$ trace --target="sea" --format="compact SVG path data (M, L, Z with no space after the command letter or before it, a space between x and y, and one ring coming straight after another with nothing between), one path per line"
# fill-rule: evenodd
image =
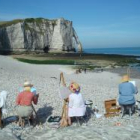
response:
M139 60L140 60L140 47L124 47L120 48L89 48L82 50L85 52L83 53L96 54L115 54L119 55L132 56L136 56L136 59ZM140 73L140 64L136 63L135 64L131 64L128 66L136 68Z
M139 59L140 57L140 47L124 47L120 48L86 48L82 51L84 51L84 53L97 54L112 54L125 55L138 56Z

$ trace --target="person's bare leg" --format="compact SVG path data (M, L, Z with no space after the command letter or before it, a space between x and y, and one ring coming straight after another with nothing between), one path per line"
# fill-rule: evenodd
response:
M18 125L21 126L22 124L22 119L19 115Z

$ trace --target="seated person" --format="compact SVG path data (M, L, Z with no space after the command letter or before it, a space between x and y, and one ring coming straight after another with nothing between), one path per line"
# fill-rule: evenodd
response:
M31 85L31 90L30 91L35 95L37 95L36 89L31 83L30 87ZM20 87L19 91L20 93L24 91L24 88L22 87Z
M32 102L35 104L37 104L39 95L37 93L35 96L33 92L31 92L32 83L31 85L27 80L24 84L24 90L19 94L18 95L16 100L16 104L20 106L17 108L17 114L18 114L20 119L23 117L30 117L28 118L32 119L32 115L33 111Z
M6 105L7 93L8 95L7 91L2 91L0 94L0 129L2 126L2 115L5 114L6 114Z
M69 90L70 88L71 94L69 95L68 112L68 122L70 126L71 124L71 117L77 117L84 116L86 111L86 108L82 94L80 92L80 87L77 83L73 82L70 84Z
M137 90L136 86L135 86L130 82L129 81L129 76L128 75L124 75L122 78L122 82L123 83L119 84L119 100L118 98L119 105L135 105L135 101L136 103L135 99L134 94L137 94L138 91Z

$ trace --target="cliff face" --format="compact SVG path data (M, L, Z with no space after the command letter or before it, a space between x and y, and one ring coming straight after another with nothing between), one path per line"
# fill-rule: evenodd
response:
M0 24L0 51L27 51L35 51L42 52L55 51L59 52L64 51L74 51L76 46L80 43L75 31L73 27L72 26L72 22L70 21L64 20L63 18L55 20L49 20L41 18L34 19L32 18L30 19L20 20L16 20Z

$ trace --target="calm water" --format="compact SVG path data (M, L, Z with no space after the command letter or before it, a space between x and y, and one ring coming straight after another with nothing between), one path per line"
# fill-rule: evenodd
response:
M126 47L128 48L96 48L84 49L85 54L86 53L101 54L116 54L125 55L129 55L140 56L140 47L132 47L134 48L130 47Z

